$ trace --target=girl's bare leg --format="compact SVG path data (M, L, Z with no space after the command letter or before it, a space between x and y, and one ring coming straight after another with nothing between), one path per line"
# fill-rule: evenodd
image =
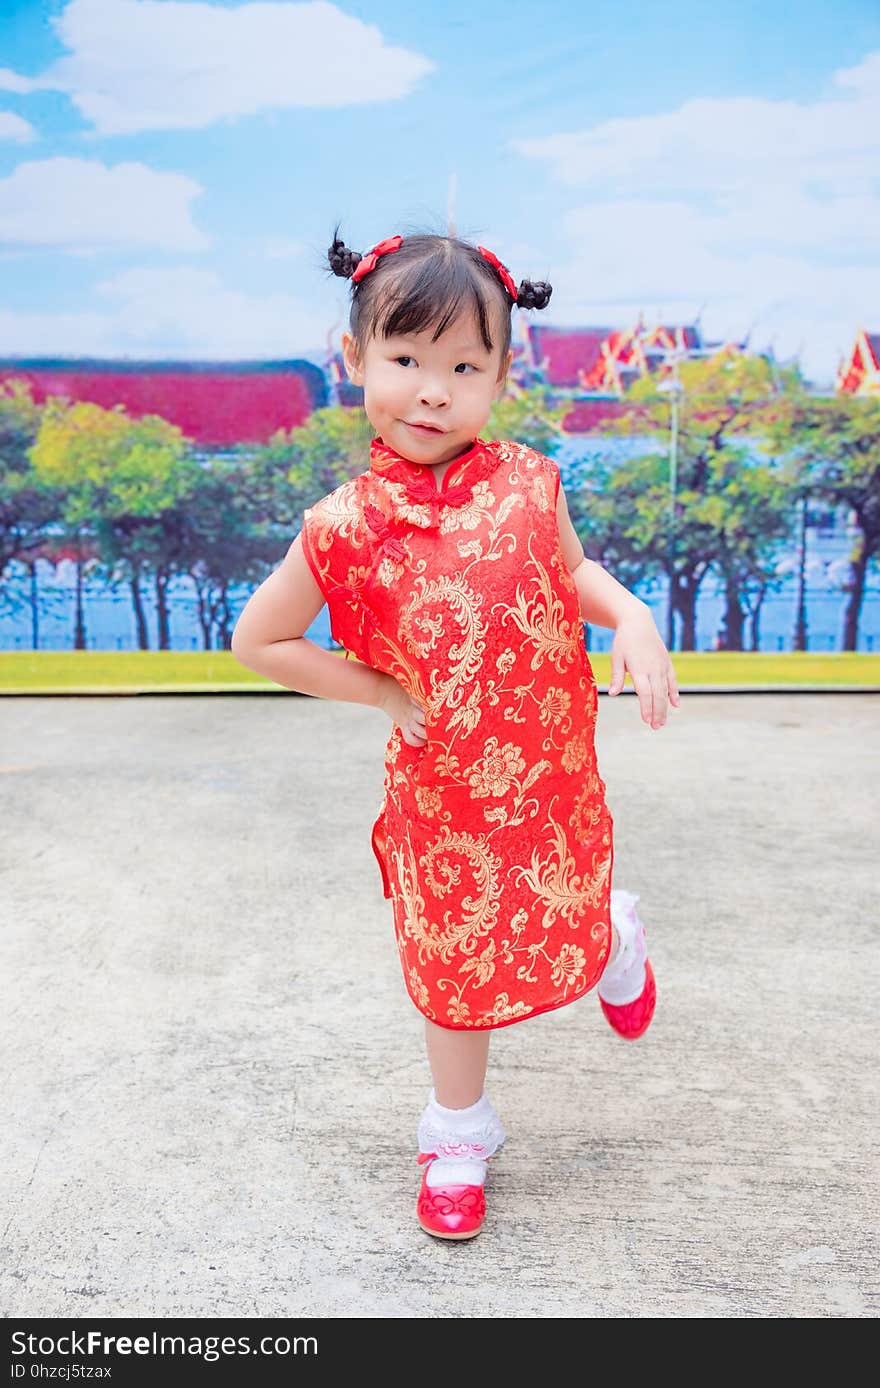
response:
M491 1032L462 1032L438 1026L425 1018L426 1045L437 1102L446 1108L466 1108L477 1102L483 1093L486 1073ZM619 945L618 932L612 924L609 963L616 957Z
M467 1108L477 1102L483 1093L491 1032L461 1032L438 1026L425 1018L426 1048L434 1082L436 1101L445 1108Z
M426 1047L433 1078L437 1103L448 1108L468 1108L479 1100L484 1090L491 1031L479 1032L462 1032L438 1026L425 1018ZM619 945L618 932L612 924L612 938L609 964L616 956Z

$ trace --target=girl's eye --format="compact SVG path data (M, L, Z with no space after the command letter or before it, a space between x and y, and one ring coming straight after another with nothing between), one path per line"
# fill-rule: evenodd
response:
M455 371L461 371L462 365L466 371L476 371L477 368L468 361L459 361ZM406 365L408 361L415 361L415 357L396 357L393 361L400 362L401 367Z

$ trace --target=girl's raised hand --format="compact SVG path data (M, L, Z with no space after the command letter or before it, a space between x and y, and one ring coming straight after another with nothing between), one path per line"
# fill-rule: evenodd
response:
M634 688L639 698L642 719L655 730L664 725L667 717L667 700L680 707L681 699L671 659L649 610L643 608L635 610L621 621L616 630L611 650L611 680L609 686L609 695L617 695L625 684L625 671L629 670Z
M400 727L404 741L413 746L423 746L427 739L425 725L425 713L423 708L414 702L394 677L387 674L387 683L384 687L378 704L389 716L394 724Z

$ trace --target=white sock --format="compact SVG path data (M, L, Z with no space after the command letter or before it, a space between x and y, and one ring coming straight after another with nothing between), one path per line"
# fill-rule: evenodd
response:
M640 896L623 890L611 890L611 920L618 933L619 941L618 952L602 974L598 986L599 995L606 1002L614 1006L620 1006L636 1000L641 994L645 985L645 965L648 955L644 926L634 907Z
M506 1135L499 1116L484 1092L478 1101L466 1108L454 1109L439 1105L433 1087L418 1126L419 1153L436 1152L439 1158L429 1164L426 1184L430 1187L449 1184L484 1184L488 1170L487 1161L504 1142Z

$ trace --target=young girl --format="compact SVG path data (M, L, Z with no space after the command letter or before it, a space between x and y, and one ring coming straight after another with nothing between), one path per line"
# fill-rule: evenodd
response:
M605 1016L619 1034L633 1040L647 1030L657 994L634 893L611 889L613 827L594 747L598 692L583 638L583 621L615 628L610 695L619 693L629 669L645 722L658 729L680 698L670 657L647 607L585 553L570 520L557 464L524 444L480 435L511 366L511 310L545 308L552 288L542 281L517 283L492 251L452 236L397 234L360 256L335 237L327 255L333 272L353 280L350 328L341 339L346 372L364 390L364 408L374 431L366 469L305 510L302 530L280 565L251 597L236 624L231 648L242 664L300 692L375 706L391 718L382 806L371 833L409 996L423 1017L433 1086L417 1129L422 1178L416 1213L422 1229L440 1238L472 1238L484 1224L487 1164L507 1135L484 1089L490 1032L567 1005L595 987ZM303 636L326 601L334 639L358 660L341 660Z

